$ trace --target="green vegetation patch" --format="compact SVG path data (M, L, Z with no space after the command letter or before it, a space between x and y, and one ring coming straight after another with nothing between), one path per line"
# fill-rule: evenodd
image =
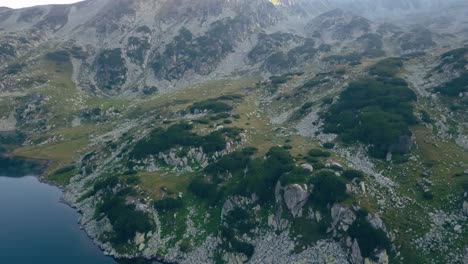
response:
M118 245L125 245L130 240L134 239L137 232L145 234L153 229L154 225L147 212L137 211L135 204L126 204L124 197L112 195L104 197L101 203L96 207L96 213L101 214L105 214L108 218L113 227L115 233L111 239L111 243Z
M308 170L304 169L300 167L294 167L292 170L287 173L283 174L280 178L280 180L281 184L285 186L291 184L303 183L307 183L311 177L311 172Z
M349 227L348 233L351 237L357 239L361 251L361 255L365 258L373 257L375 249L380 250L386 249L387 251L390 250L391 244L384 231L375 228L366 220L367 213L360 211L362 212L358 212L358 219Z
M46 178L50 181L61 186L65 186L69 184L71 179L75 174L77 171L77 169L75 165L67 165L60 168L55 171L50 175Z
M383 46L382 37L380 35L372 33L367 33L358 38L357 41L362 45L365 50L381 50Z
M204 179L200 178L194 178L190 184L189 183L188 189L193 195L200 199L207 201L210 205L214 205L220 202L220 199L222 194L218 189L216 184L209 182Z
M317 158L322 157L331 157L331 153L328 151L323 150L319 149L313 149L308 152L308 156Z
M352 180L357 178L358 179L362 179L364 177L364 173L360 171L356 170L345 170L344 172L343 170L342 177L343 177L351 181Z
M334 172L325 170L317 173L314 176L311 180L311 184L313 184L314 188L310 198L313 202L313 203L321 208L325 208L329 205L341 202L348 198L348 194L346 192L346 181L342 178L336 176Z
M235 237L233 230L226 227L222 227L221 230L221 235L225 241L221 246L224 250L232 252L241 253L245 255L249 258L254 254L255 249L253 245L246 242L241 241Z
M70 54L68 51L64 50L60 50L52 52L46 54L46 58L49 60L54 62L59 65L62 65L70 62Z
M183 200L179 198L174 198L170 197L155 202L154 204L154 208L159 211L166 212L174 211L181 208L184 204Z
M202 147L205 153L212 153L223 150L226 145L225 133L233 132L229 130L215 131L205 136L200 136L192 132L193 125L185 123L181 123L173 125L166 129L158 128L152 131L149 136L137 143L129 156L140 160L150 155L156 155L162 152L168 151L172 148L180 146L181 147Z
M82 199L96 195L99 191L103 197L96 207L95 212L96 217L106 216L109 220L113 228L113 231L108 238L114 246L126 246L129 241L133 240L137 232L144 234L150 231L154 228L154 223L149 213L137 209L135 204L127 202L127 197L132 196L136 196L136 191L131 187L139 182L137 176L127 175L113 176L106 177L95 182L91 191L86 194Z
M189 186L189 191L197 197L207 201L211 204L222 203L229 195L240 195L249 196L256 193L260 203L267 203L274 200L274 188L279 179L284 175L292 171L295 166L294 161L292 157L287 150L281 147L272 147L264 157L260 158L250 158L255 153L254 149L248 148L241 151L235 152L222 158L217 162L212 164L205 168L206 177L197 177L193 179Z
M292 236L297 237L300 243L298 246L308 246L312 245L316 242L321 239L327 238L327 234L326 232L329 225L330 224L327 218L323 219L318 223L313 220L311 220L305 217L296 218L292 219L291 228ZM303 249L296 247L296 252Z
M432 32L424 27L416 27L409 32L402 35L398 40L402 49L405 51L412 50L422 50L430 48L436 45L436 44L433 40Z
M325 57L324 57L322 61L327 63L338 64L347 64L356 65L361 63L362 55L357 53L349 53L351 54L341 55L333 55Z
M106 177L102 179L97 180L94 184L92 190L87 194L84 196L89 197L94 196L96 193L102 190L106 191L107 192L111 192L114 187L119 183L119 181L118 177L114 176L110 177Z
M245 148L245 149L231 153L231 154L224 156L216 162L209 165L204 169L205 173L212 176L215 180L219 181L221 177L227 174L238 176L243 176L244 171L246 167L247 167L251 160L251 156L256 153L256 149L252 148Z
M96 62L97 73L96 76L96 80L99 86L107 90L111 90L119 88L126 82L127 78L127 69L123 58L121 49L117 48L118 49L105 50L98 55Z
M310 112L312 107L313 107L314 103L310 102L308 102L304 104L292 115L291 120L296 121L294 120L298 120L301 118L305 116Z
M297 73L288 73L278 76L272 76L269 78L270 84L267 88L269 89L269 92L274 93L278 90L279 87L286 83L290 80L295 76L300 75Z
M283 75L281 76L273 76L269 78L271 82L272 85L277 86L281 85L287 82L290 78L291 77L287 75Z
M236 208L229 212L226 217L225 221L228 227L235 230L239 236L243 236L244 234L248 235L252 235L253 234L253 230L256 227L255 222L251 215L246 209L241 209L243 208L236 207Z
M248 167L248 171L246 175L242 180L239 186L240 188L240 192L246 195L254 193L258 196L260 202L268 202L274 200L274 189L277 182L283 174L290 172L295 166L293 158L286 149L279 147L272 147L267 153L265 159L259 159L259 158L252 160Z
M442 95L451 97L455 97L459 96L459 94L468 92L468 72L463 72L461 76L440 86L435 88L434 91L436 92L440 92Z
M205 110L214 113L219 113L231 111L233 108L232 106L224 102L220 101L216 99L211 99L200 102L194 103L190 108L190 112L193 113L200 112L204 112Z
M12 45L4 43L0 45L0 56L9 56L14 57L16 56L16 52L15 48Z
M402 66L403 68L403 61L399 58L389 58L380 61L369 68L369 73L372 75L382 77L394 77L400 70Z
M23 70L26 65L21 63L16 63L11 65L10 65L3 71L8 75L15 75L19 73Z
M455 70L458 70L466 68L465 67L468 63L468 57L467 59L468 51L468 47L462 47L464 48L455 49L447 52L441 55L441 63L434 69L440 72L442 72L444 67L448 65L452 65Z
M315 78L306 82L302 87L305 88L312 88L318 86L322 84L328 83L330 80L327 79Z
M406 141L411 135L410 126L416 124L416 119L413 113L413 104L416 100L416 95L407 85L405 81L397 78L385 78L377 79L367 78L350 83L347 89L341 93L339 101L332 105L328 111L321 114L325 121L324 130L327 133L337 133L344 142L354 142L358 141L370 145L369 151L372 156L379 158L384 158L388 152L403 153L409 151Z
M305 96L303 95L312 91L316 91L315 89L319 88L321 86L330 82L330 79L326 78L323 77L325 76L316 76L316 77L309 80L302 85L294 89L293 97L300 97Z
M253 235L252 231L256 225L255 221L252 219L251 214L244 209L240 208L235 208L227 214L225 221L226 226L222 227L220 232L223 240L221 247L227 251L241 253L245 255L249 258L253 255L255 249L253 245L249 243L241 241L238 237L242 237L246 235Z

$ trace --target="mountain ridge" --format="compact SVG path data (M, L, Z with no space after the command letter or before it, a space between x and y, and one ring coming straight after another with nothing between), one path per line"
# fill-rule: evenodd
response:
M176 89L188 84L190 79L203 81L211 78L210 74L224 73L230 75L236 72L248 70L243 64L246 59L238 48L248 49L254 47L257 34L263 31L272 32L297 28L296 35L315 39L313 34L306 32L319 21L313 16L307 15L299 20L293 15L296 3L289 3L284 11L282 6L276 7L268 1L262 0L252 1L227 1L215 0L196 2L185 0L183 4L175 4L170 1L123 1L118 5L111 1L98 0L81 2L70 5L27 8L13 11L0 25L3 29L2 34L32 34L39 35L41 40L35 43L40 46L46 39L64 41L82 49L90 49L89 56L85 63L90 69L84 71L95 71L96 65L91 59L97 60L98 53L118 48L123 52L138 53L137 62L124 60L122 69L132 69L126 79L134 83L140 83L140 91L146 86L172 86ZM235 30L234 27L244 27L241 39L236 33L226 36L223 45L229 45L229 51L223 51L216 47L210 52L217 54L211 58L203 58L209 61L210 67L202 66L206 70L198 70L186 76L182 65L176 66L181 73L168 77L167 73L151 72L152 65L167 48L177 35L178 30L187 28L194 37L207 37L203 34L212 34L208 30L215 30L213 24L222 20L227 30ZM354 16L357 20L345 22L350 25L332 25L327 31L341 37L350 29L351 23L357 24L366 19ZM237 69L221 69L216 73L216 67L213 63L213 59L218 63L224 63L231 52L236 61L230 65L237 65ZM387 52L398 55L418 47L395 42L394 45L405 45L409 48L388 47ZM332 37L326 37L319 40L325 44L330 44L337 40ZM128 92L129 84L125 81L119 85L119 90ZM107 91L98 86L103 93L115 94L121 93L111 89ZM95 80L83 80L82 86L86 83L96 86ZM350 17L350 13L346 11L337 15ZM144 26L150 30L145 33L139 32ZM201 49L192 43L194 49ZM128 51L129 47L136 51ZM308 8L301 8L307 12ZM355 39L363 34L358 34Z
M467 121L468 39L466 5L450 7L454 2L431 1L412 10L420 1L314 1L170 0L93 0L65 6L44 6L0 12L0 150L21 157L51 161L43 179L63 188L65 201L80 212L80 225L103 251L123 263L230 263L349 263L353 264L424 263L461 263L467 259L468 211L468 125Z

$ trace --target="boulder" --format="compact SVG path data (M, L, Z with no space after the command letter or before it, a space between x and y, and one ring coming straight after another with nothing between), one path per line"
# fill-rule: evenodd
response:
M228 253L227 252L223 255L223 259L225 263L232 264L243 264L247 257L242 254Z
M315 171L314 170L312 165L308 164L302 164L301 166L302 168L311 172Z
M379 264L389 264L389 257L386 250L381 251L379 254L376 255L377 261L376 263Z
M388 161L388 162L392 160L392 155L393 157L392 152L388 152L386 156L386 161Z
M369 214L367 217L367 219L372 226L376 229L380 229L386 232L386 228L382 220L377 214L373 215L374 214Z
M268 217L268 226L274 226L274 215L272 214L271 213Z
M364 264L389 264L389 258L386 250L384 250L375 255L375 258L371 259L367 258L364 260Z
M281 194L282 186L281 182L279 180L276 184L275 189L275 200L277 204L280 204L282 200Z
M351 247L351 260L352 264L361 264L363 263L363 259L361 253L359 245L356 239L354 239L354 240Z
M145 234L144 234L137 232L134 239L135 244L138 245L143 244L145 241Z
M145 244L143 243L141 243L138 248L139 251L141 251L145 248Z
M332 228L340 228L344 231L348 231L347 230L351 224L355 221L356 217L352 210L339 204L335 204L331 209L332 224Z
M404 135L406 136L400 136L397 142L390 146L390 152L403 153L409 153L410 149L411 150L413 143L413 138L410 136Z
M366 187L364 182L361 182L360 184L361 190L363 194L366 194Z
M343 165L338 162L331 160L329 161L324 165L328 168L337 168L342 170L343 169Z
M226 200L223 205L221 213L222 218L223 217L225 216L235 208L235 206L231 198L230 199L226 199Z
M468 216L468 201L464 201L462 207L462 211L464 215Z
M322 218L320 211L317 210L315 213L315 217L318 224L321 220Z
M302 208L307 201L308 197L309 197L309 193L306 185L292 184L293 185L289 185L284 188L284 199L287 207L293 216L294 217L301 216L302 214Z

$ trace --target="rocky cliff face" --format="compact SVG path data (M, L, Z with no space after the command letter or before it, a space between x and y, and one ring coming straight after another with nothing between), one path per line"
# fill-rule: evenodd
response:
M259 69L271 73L278 73L298 66L317 57L317 50L321 44L343 46L336 42L347 41L365 43L360 47L355 47L354 52L370 53L374 56L419 51L434 47L438 37L428 28L402 27L394 34L384 47L380 43L384 35L379 30L384 25L353 14L357 10L365 16L370 13L361 11L374 9L391 10L413 9L421 12L443 4L440 2L421 3L414 1L391 2L386 1L369 3L365 1L352 4L348 1L290 1L270 2L265 0L247 1L242 0L170 1L116 1L97 0L81 2L73 5L35 7L18 10L5 9L0 11L1 44L0 59L6 63L36 48L51 43L58 49L72 51L83 50L87 57L75 56L74 70L79 77L75 80L78 86L93 93L112 95L128 94L142 94L147 87L156 87L163 91L181 88L189 84L209 80L221 75L228 76L240 71ZM279 36L291 34L287 39L267 40L265 36ZM117 65L115 69L106 69L104 64L111 61ZM317 12L328 11L324 14L317 16ZM246 61L250 61L252 66L246 66ZM302 18L297 20L298 13ZM288 32L294 28L294 33ZM452 41L457 41L455 35ZM370 33L374 34L370 40Z
M459 6L464 4L463 1L457 0L451 0L447 1L441 0L397 0L393 1L383 0L325 0L291 0L284 4L293 5L306 6L308 10L312 15L336 8L340 8L373 18L388 18L394 16L399 16L414 13L432 11L442 8L453 7Z

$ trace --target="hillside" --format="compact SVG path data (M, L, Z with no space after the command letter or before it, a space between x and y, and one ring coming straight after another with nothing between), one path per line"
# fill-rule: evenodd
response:
M22 157L50 161L44 180L64 188L64 199L81 214L80 225L106 253L125 263L335 263L467 263L468 256L468 5L462 1L430 1L264 0L134 0L90 0L71 5L43 6L14 10L0 7L0 152ZM0 169L18 166L9 159L0 158Z

